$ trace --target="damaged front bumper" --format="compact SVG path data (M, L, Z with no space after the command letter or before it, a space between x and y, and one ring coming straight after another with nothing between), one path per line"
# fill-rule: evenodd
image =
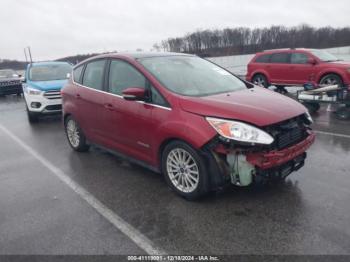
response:
M303 153L312 145L315 140L315 134L308 130L308 137L302 141L294 145L279 151L275 150L267 152L255 152L246 154L247 161L253 165L259 168L265 170L277 166L281 165L297 157Z
M306 157L306 150L312 145L315 140L315 135L311 130L307 130L307 136L302 141L286 148L279 150L270 150L262 148L258 149L253 147L249 148L240 146L239 145L229 146L219 142L212 144L210 150L222 175L222 181L228 181L238 186L247 186L251 184L255 181L259 181L269 179L284 178L294 171L300 169L304 164Z

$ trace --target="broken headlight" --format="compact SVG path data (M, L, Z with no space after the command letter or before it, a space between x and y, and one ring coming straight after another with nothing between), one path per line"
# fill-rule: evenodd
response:
M274 141L273 137L264 131L251 125L247 124L237 121L213 118L208 116L206 119L213 128L222 136L226 138L242 142L254 143L259 144L270 144Z

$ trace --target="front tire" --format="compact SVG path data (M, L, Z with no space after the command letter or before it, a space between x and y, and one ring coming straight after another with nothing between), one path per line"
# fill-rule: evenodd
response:
M83 132L76 121L70 116L69 115L65 121L65 130L68 141L70 145L75 151L82 152L88 151L89 147L89 146L86 141L86 138Z
M203 157L193 148L189 145L181 141L173 141L164 148L162 155L162 170L167 183L173 191L180 195L188 200L195 200L201 197L207 193L209 181L207 171Z
M332 85L339 85L337 86L341 87L343 86L343 82L341 77L336 74L328 74L321 78L319 85L320 84L321 85L327 85L325 86Z
M39 122L39 113L37 113L29 111L28 107L26 107L27 115L29 123L32 124Z
M269 87L269 84L265 75L261 74L256 74L252 79L252 83L259 86L267 88Z

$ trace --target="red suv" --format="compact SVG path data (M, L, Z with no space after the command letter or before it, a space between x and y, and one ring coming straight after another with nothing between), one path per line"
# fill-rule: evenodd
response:
M326 85L333 85L348 86L350 83L350 62L345 62L341 61L331 54L323 50L309 49L283 49L279 50L273 50L257 53L248 65L247 80L255 84L266 87L274 85L281 89L285 86L301 86L307 83Z
M72 77L62 91L64 125L68 140L72 148L77 151L86 151L92 143L155 171L163 173L167 182L174 191L188 199L195 199L209 191L217 189L229 183L241 186L247 186L256 181L268 179L283 179L293 171L299 169L304 163L307 148L313 143L315 137L309 126L312 120L307 111L301 104L289 98L241 80L224 69L206 60L190 55L171 53L110 54L94 57L79 64L74 68Z

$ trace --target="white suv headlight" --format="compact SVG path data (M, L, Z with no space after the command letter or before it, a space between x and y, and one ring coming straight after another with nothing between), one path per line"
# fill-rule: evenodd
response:
M241 122L221 119L214 118L210 117L206 117L206 119L213 128L222 136L226 138L242 142L262 144L271 144L274 140L274 138L264 131L260 129L250 125Z
M41 92L40 90L29 87L26 87L25 90L26 93L30 95L38 95L42 94L42 90Z
M311 125L313 122L313 120L308 110L307 112L306 110L305 115L307 119L310 123Z

